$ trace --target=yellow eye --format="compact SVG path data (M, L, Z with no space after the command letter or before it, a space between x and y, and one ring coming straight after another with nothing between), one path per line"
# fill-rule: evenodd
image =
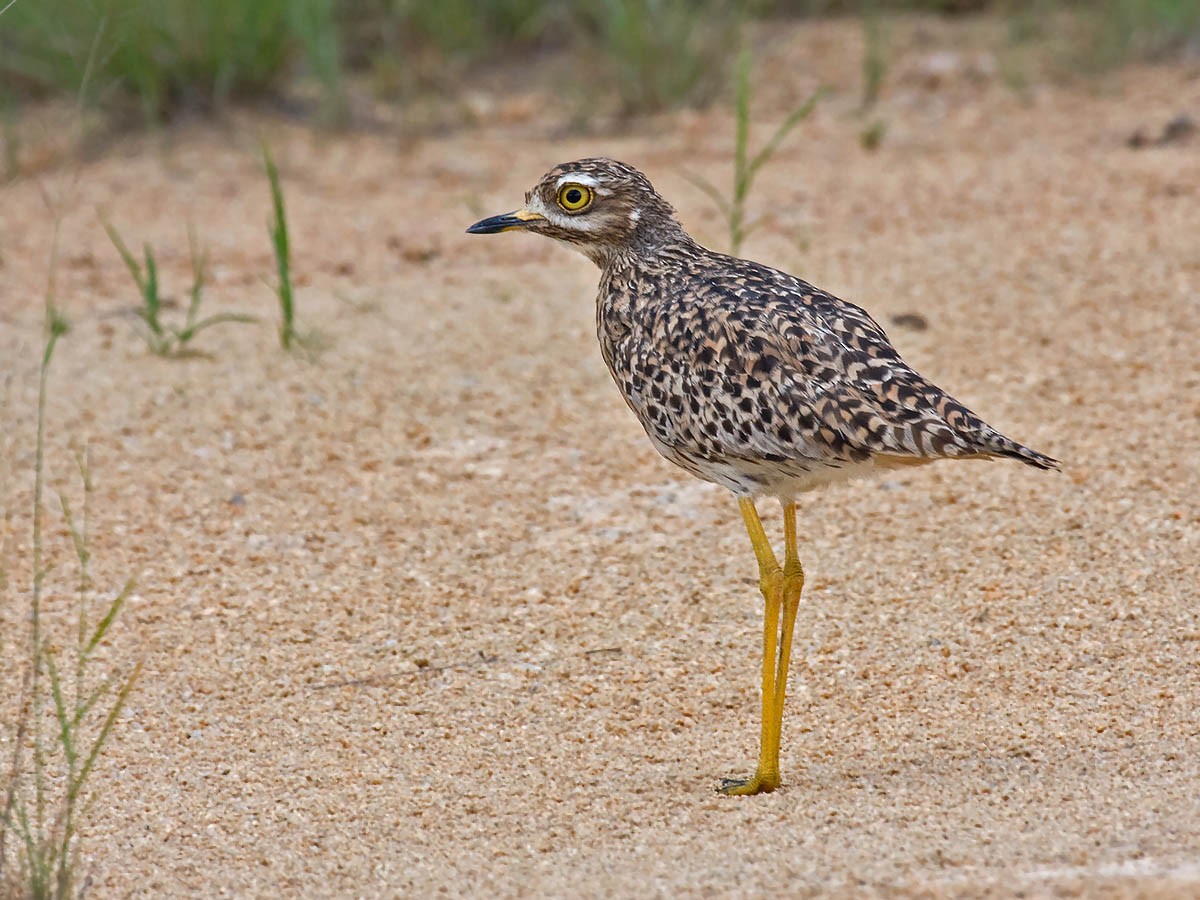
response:
M594 199L594 193L591 188L579 184L567 183L558 190L557 201L562 209L570 213L578 213L589 207Z

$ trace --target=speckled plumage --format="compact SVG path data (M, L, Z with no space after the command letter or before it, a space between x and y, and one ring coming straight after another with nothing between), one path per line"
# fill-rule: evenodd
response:
M602 271L597 302L597 330L603 357L620 391L660 454L693 474L744 495L790 497L816 485L867 470L917 464L944 458L1012 457L1044 469L1057 462L1007 438L911 368L900 357L881 328L864 310L777 269L707 250L689 237L679 224L672 209L637 169L609 159L585 159L556 167L526 196L526 208L547 217L526 227L578 246ZM595 187L597 196L582 216L553 218L559 185L577 182Z

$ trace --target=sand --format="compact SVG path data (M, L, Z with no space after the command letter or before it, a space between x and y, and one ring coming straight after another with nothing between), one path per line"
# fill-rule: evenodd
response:
M82 160L54 160L4 188L0 238L0 492L5 582L1 639L6 761L29 596L31 490L41 302L54 223L42 192L63 212L56 294L73 327L54 358L48 408L48 626L66 642L73 606L71 552L54 492L82 503L71 448L91 446L91 573L101 602L134 575L137 587L97 659L102 672L144 668L97 769L79 865L94 897L1194 896L1200 893L1200 451L1200 143L1130 148L1128 136L1200 108L1195 65L1135 67L1097 83L1035 84L1022 96L986 67L929 71L928 58L967 33L943 28L903 41L878 115L889 127L878 151L862 148L856 28L838 24L778 31L762 64L758 138L822 79L836 89L755 184L751 212L770 215L744 250L869 308L912 364L1008 434L1065 461L1061 475L1005 463L949 463L810 493L801 503L801 545L809 579L798 623L779 793L735 800L713 794L719 777L749 773L757 751L759 618L755 565L732 498L660 461L610 383L593 337L596 271L585 258L532 236L467 237L462 229L480 216L510 210L551 164L605 152L644 168L700 240L723 247L723 228L688 172L726 183L734 124L727 108L678 113L592 134L564 132L534 92L523 105L476 91L482 122L440 136L316 135L266 117L124 140ZM167 361L150 355L132 325L133 285L96 220L100 206L134 246L154 243L168 294L187 290L187 221L210 250L208 309L262 317L202 334L203 357ZM326 346L310 361L278 349L258 138L267 135L281 164L291 219L301 328L318 330ZM762 506L773 535L782 528L774 503Z

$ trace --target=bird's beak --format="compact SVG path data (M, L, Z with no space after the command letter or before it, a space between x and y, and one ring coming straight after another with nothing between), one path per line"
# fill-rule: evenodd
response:
M474 234L490 234L513 230L526 228L537 222L545 221L545 217L527 209L520 209L511 213L493 216L482 220L472 225L467 229L467 233Z

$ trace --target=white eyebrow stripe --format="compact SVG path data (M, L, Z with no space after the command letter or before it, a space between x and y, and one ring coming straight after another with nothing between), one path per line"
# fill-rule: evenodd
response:
M583 173L575 172L571 172L560 176L556 183L556 189L560 188L567 183L574 183L594 188L598 187L598 181L593 177Z

